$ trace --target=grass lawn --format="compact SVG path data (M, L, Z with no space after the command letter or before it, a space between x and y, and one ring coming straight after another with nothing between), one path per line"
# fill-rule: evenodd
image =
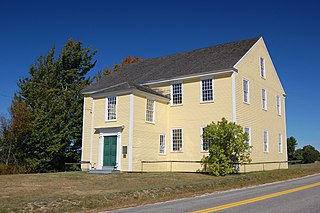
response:
M107 175L94 175L81 172L50 173L46 174L12 175L4 175L0 176L0 212L92 212L126 207L197 195L212 192L271 182L305 176L316 173L320 173L320 163L306 165L296 165L287 170L277 170L261 172L255 172L224 177L215 177L198 173L123 173Z

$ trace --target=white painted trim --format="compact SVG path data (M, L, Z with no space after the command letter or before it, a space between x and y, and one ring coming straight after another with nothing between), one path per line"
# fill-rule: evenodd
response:
M254 45L253 43L253 45L240 59L240 60L232 67L237 68L238 64L241 63L242 60L251 52L254 47L255 49L255 46L256 46L258 42L262 40L262 37L260 37L256 42Z
M84 126L85 122L85 110L86 104L85 102L86 98L84 98L83 101L83 109L82 124L82 141L81 156L81 161L84 161L84 130L85 124Z
M203 153L207 153L210 151L208 150L204 150L203 147L203 130L206 126L205 127L201 126L200 129L200 152Z
M227 69L214 71L206 72L207 73L194 74L182 76L172 78L168 79L163 79L152 81L147 82L140 85L151 85L163 83L168 83L166 82L172 83L176 81L180 81L193 78L196 78L209 76L226 73L231 73L235 71L238 71L234 68L232 69Z
M90 161L92 167L93 165L92 159L93 151L93 143L94 127L94 100L92 97L92 114L91 125L91 129L90 144Z
M261 99L262 97L261 101L262 99L262 109L266 111L268 110L268 103L267 99L268 101L267 94L267 90L265 88L262 88L261 92L262 90L261 96L262 94ZM264 104L263 103L263 91L265 91L265 107L263 107Z
M117 121L118 113L118 96L109 96L107 97L106 98L105 114L105 122L112 122ZM108 102L109 98L113 98L115 97L116 103L115 109L116 113L115 112L116 116L115 114L116 118L114 119L108 120Z
M242 92L243 96L243 102L246 104L250 104L250 81L248 79L244 78L243 77L242 86L243 94ZM247 81L248 89L248 94L247 101L244 100L244 81Z
M263 135L263 152L265 153L269 153L269 134L268 130L264 130ZM265 145L264 141L264 137L265 131L267 136L266 139L267 139L266 141L267 143L266 142L267 146L267 150L264 149L264 145Z
M170 134L171 143L170 141L171 147L171 152L174 153L182 153L183 151L183 128L171 128L170 132L171 136ZM181 140L182 138L181 150L177 151L173 151L173 130L174 130L177 129L181 129Z
M212 77L208 77L210 78L201 78L200 81L200 103L210 103L214 102L214 97L215 93L214 88L214 78ZM205 80L211 80L212 82L212 100L207 101L203 101L203 95L202 97L203 93L202 95L203 90L202 92L203 87L203 83L202 81Z
M123 83L116 84L105 88L92 91L86 92L82 92L82 94L87 95L88 95L104 91L105 90L119 86L125 84L127 84L127 82L121 82Z
M166 140L167 142L166 135L167 134L162 133L160 134L159 135L159 155L163 155L162 156L166 155L167 144ZM162 134L164 137L164 153L160 153L160 138Z
M156 114L155 109L156 101L153 99L147 98L146 96L145 101L145 121L146 123L155 124L155 112ZM153 101L153 116L152 120L154 121L148 121L147 118L147 104L148 100Z
M278 153L281 154L283 153L283 138L282 133L279 133L278 136ZM279 149L279 145L281 145L281 149Z
M172 82L170 86L170 95L171 99L170 102L170 106L182 106L184 101L183 102L184 97L183 99L184 94L182 93L184 93L183 90L183 82L181 81L174 81L176 82ZM173 104L173 85L176 84L181 84L181 104Z
M234 123L236 123L237 120L236 115L236 80L235 78L236 72L233 72L232 77L231 75L232 83L232 118Z
M133 151L133 137L134 119L134 95L132 94L130 94L130 107L129 124L129 140L128 161L128 171L132 171Z
M116 160L117 170L121 170L121 136L121 132L114 132L112 133L100 133L99 136L99 158L98 156L99 160L97 167L97 169L102 169L103 167L103 162L104 144L104 137L113 136L117 136L117 149Z

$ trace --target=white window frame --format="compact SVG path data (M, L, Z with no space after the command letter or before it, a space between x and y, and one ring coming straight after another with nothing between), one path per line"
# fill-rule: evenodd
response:
M162 155L166 155L166 134L160 134L159 137L159 154ZM161 135L163 140L162 142L161 140ZM163 144L164 145L161 145L161 141ZM163 153L162 151L163 149Z
M277 113L280 117L281 115L281 109L282 111L281 106L281 99L279 95L276 96L276 101Z
M283 153L283 140L282 135L280 132L278 135L278 151L279 153Z
M213 78L202 78L204 79L200 79L200 103L203 103L214 102L214 82ZM211 83L212 89L211 87L212 93L212 100L203 100L204 96L203 98L203 91L204 81L210 81L211 79Z
M203 136L204 128L206 127L200 127L200 139L201 137L200 142L200 151L206 153L210 152L209 151L209 149L210 145L208 143L208 150L203 149Z
M171 106L179 106L183 105L183 85L182 81L177 81L179 82L173 82L170 87L171 89ZM181 103L179 103L175 104L173 101L173 89L174 85L175 85L177 84L181 84Z
M247 126L245 126L244 131L244 132L248 133L248 141L246 141L250 147L251 145L251 127ZM248 129L248 132L245 130Z
M262 90L262 108L263 110L267 110L268 109L267 104L267 91L264 87Z
M183 129L181 128L171 128L171 132L170 130L171 134L171 152L183 152ZM173 141L174 143L173 138L173 131L176 130L181 130L181 146L180 150L173 150Z
M106 101L105 120L107 122L111 121L115 121L117 120L118 104L118 97L116 96L108 96L110 97L106 97ZM113 98L115 99L115 117L114 119L110 119L108 118L109 110L109 99L110 99Z
M245 79L243 79L243 102L249 104L250 102L250 85L249 80ZM247 93L245 93L245 80L247 83ZM245 97L247 94L247 100L246 102Z
M267 130L264 130L263 137L263 152L268 153L269 151L269 134Z
M260 74L263 79L266 79L266 70L265 61L264 57L260 57L259 62L260 70Z
M154 124L155 122L155 115L156 101L154 99L146 98L145 107L145 121L146 123L150 123ZM149 121L148 118L148 113L150 110L148 110L148 101L151 101L153 104L153 109L151 111L152 113L152 121Z

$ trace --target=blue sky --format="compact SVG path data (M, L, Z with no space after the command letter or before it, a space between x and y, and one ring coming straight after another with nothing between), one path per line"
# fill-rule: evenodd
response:
M262 4L257 1L140 1L124 1L114 2L93 0L89 1L59 1L18 1L14 0L6 1L1 0L0 13L0 70L1 74L0 85L0 113L7 113L14 92L18 90L16 84L19 79L28 75L28 70L40 54L46 54L53 44L60 50L65 42L70 38L83 41L84 45L99 50L95 58L98 62L96 66L91 72L92 76L100 69L118 62L127 55L139 56L143 58L156 57L262 35L267 45L279 76L287 94L286 102L287 116L287 135L296 137L300 147L310 144L320 150L320 114L319 110L320 104L320 72L318 63L320 62L320 4L315 1L266 1Z

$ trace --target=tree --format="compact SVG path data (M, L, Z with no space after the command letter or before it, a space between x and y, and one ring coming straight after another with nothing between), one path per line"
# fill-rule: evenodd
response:
M94 81L98 81L103 78L107 77L112 72L116 72L120 71L120 69L126 66L126 65L138 62L140 62L143 60L139 57L127 56L122 60L121 65L120 65L116 62L112 68L109 66L103 69L104 70L99 70L94 77Z
M319 151L314 148L313 146L309 145L305 146L302 149L303 163L313 163L318 160L319 156Z
M96 52L86 47L82 47L82 42L69 39L56 59L55 55L56 53L54 46L46 56L41 55L31 67L29 71L30 76L19 81L18 86L20 87L19 96L27 105L30 112L27 117L32 126L27 138L19 142L26 144L25 149L27 155L25 160L40 172L47 171L60 171L64 170L64 162L75 162L80 160L82 128L83 97L80 91L92 81L86 75L95 65L97 61L91 61Z
M250 147L248 143L248 134L244 132L243 128L239 125L232 122L228 122L224 117L222 120L215 123L213 122L205 127L204 132L202 136L204 141L209 141L209 155L203 158L202 162L204 166L204 170L210 174L218 176L222 175L222 176L230 174L234 172L237 167L232 166L233 163L240 164L252 161L251 160L249 151Z
M295 151L295 149L297 145L297 140L293 137L292 136L289 138L287 138L287 151L288 159L289 161L294 159Z

